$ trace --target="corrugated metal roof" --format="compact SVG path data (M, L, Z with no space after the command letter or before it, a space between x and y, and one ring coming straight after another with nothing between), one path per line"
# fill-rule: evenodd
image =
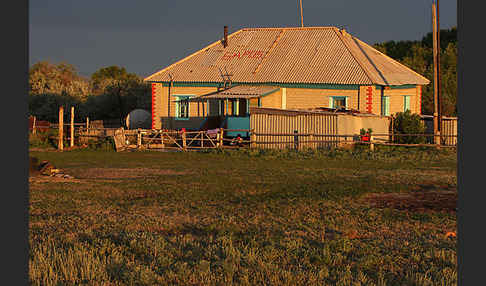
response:
M175 82L218 82L222 81L220 70L227 71L232 75L232 82L258 83L314 83L337 84L368 84L391 85L416 84L428 84L429 80L397 62L356 38L334 27L301 27L297 28L249 28L240 30L228 36L228 45L225 49L220 40L144 79L148 81L169 81L171 74Z
M260 97L279 90L280 88L273 86L257 86L241 85L237 85L221 91L215 92L190 99L190 101L204 101L210 99L235 98L253 98Z

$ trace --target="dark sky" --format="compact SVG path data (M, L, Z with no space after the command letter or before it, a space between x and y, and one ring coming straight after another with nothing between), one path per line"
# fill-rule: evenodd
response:
M245 27L283 27L300 26L299 0L249 0L245 1L197 0L91 0L77 1L55 0L35 0L29 2L29 60L30 64L46 60L53 63L66 62L74 65L81 75L88 76L100 68L112 65L117 65L141 76L147 76L221 38L223 33L223 26L228 24L230 33ZM345 27L349 33L370 44L391 40L418 40L432 30L431 21L431 10L432 0L340 0L334 1L312 0L303 0L304 26L330 26ZM440 28L450 28L457 25L457 2L453 0L440 0Z

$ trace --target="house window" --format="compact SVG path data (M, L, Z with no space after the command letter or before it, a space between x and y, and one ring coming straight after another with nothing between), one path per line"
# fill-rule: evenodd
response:
M176 105L176 119L188 119L189 117L189 105L188 98L189 100L190 96L174 96L177 98Z
M343 96L331 96L330 99L329 107L332 108L336 109L340 109L344 108L347 109L347 104L348 106L347 100L348 102L347 97Z
M239 116L239 99L233 99L231 100L232 112L232 116Z
M390 116L390 100L389 96L382 96L382 105L381 103L382 111L382 115L386 116Z
M407 95L405 95L404 98L404 112L408 110L412 110L410 108L410 100L411 96Z
M247 99L234 99L230 102L232 102L232 116L244 117L247 116L248 108Z

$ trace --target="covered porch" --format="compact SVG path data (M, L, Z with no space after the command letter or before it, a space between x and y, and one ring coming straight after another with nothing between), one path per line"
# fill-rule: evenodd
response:
M200 129L205 129L222 128L232 130L250 130L250 107L261 107L261 98L267 95L279 90L279 88L274 86L261 86L237 85L223 90L200 96L187 99L190 102L205 102L208 107L207 117ZM225 135L228 137L249 137L248 132L236 131L228 131ZM215 122L219 122L219 126L213 126Z

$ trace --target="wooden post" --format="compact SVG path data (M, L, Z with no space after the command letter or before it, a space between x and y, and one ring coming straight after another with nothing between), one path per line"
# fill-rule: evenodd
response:
M90 125L89 121L89 117L86 117L86 131L88 136L89 134L89 123Z
M437 88L438 110L438 125L439 135L443 134L442 131L442 119L443 115L442 112L441 81L441 66L440 53L441 49L440 44L440 19L439 14L440 16L439 9L439 0L436 0L436 15L437 29L436 27L437 38L436 42L437 42L437 83ZM441 137L439 137L439 142L441 142Z
M314 134L312 133L309 134L309 140L310 146L313 150L315 148L314 143Z
M63 150L63 124L64 126L63 117L64 117L63 112L63 106L60 106L59 111L58 128L59 126L58 144L58 148L59 150Z
M434 75L434 111L433 115L434 133L434 144L440 144L440 138L439 115L439 104L438 91L439 87L438 78L438 54L437 31L437 25L436 12L437 12L435 3L432 3L432 11L433 29L432 33L433 37L433 53Z
M184 129L182 132L182 146L184 151L186 151L187 147L186 142L187 144L186 139L186 133Z
M142 144L142 136L140 128L138 128L137 133L137 148L140 148Z
M299 137L298 135L294 135L294 149L298 150L299 148ZM297 134L298 132L298 130L294 130L294 134Z
M219 147L222 148L223 148L223 135L224 129L222 128L220 128L220 132L218 133L220 133L219 140Z
M251 140L250 144L250 148L255 148L256 146L256 135L253 129L251 132L250 142Z
M302 4L302 0L300 0L300 6L301 20L301 27L304 27L303 20L303 11Z
M89 118L90 117L86 117L86 134L88 137L86 137L86 140L84 140L81 142L86 143L89 141Z
M35 134L36 132L36 116L34 116L33 119L33 125L32 134Z
M74 106L72 106L71 109L71 114L70 131L70 147L73 147L74 145Z
M371 134L369 137L370 147L370 151L374 151L374 148L373 137Z

